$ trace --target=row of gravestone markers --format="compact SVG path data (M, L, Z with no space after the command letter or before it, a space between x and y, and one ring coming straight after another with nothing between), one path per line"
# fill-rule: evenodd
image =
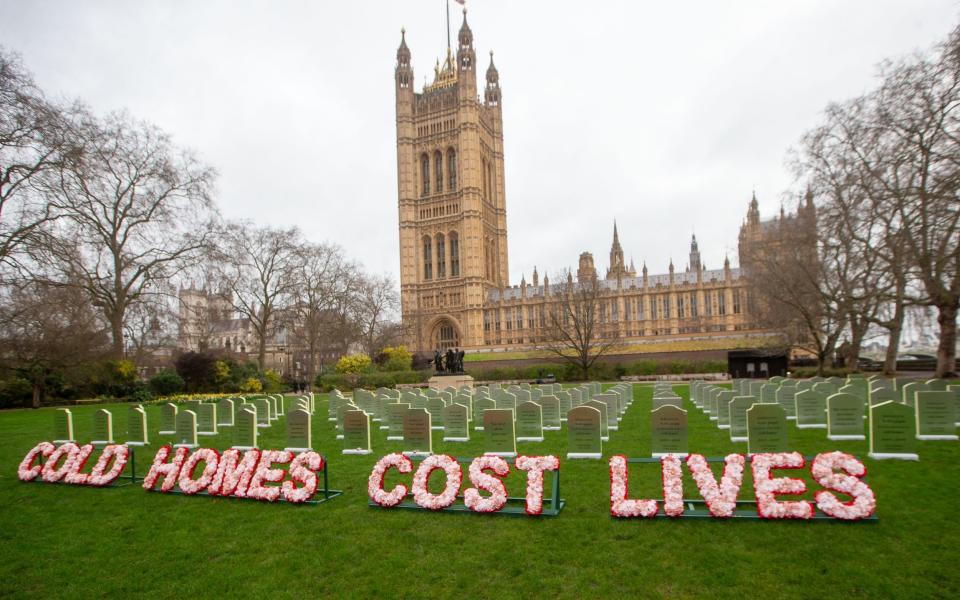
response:
M128 409L128 439L124 444L128 446L145 446L149 444L146 412L140 404L132 404ZM114 444L113 420L111 411L104 409L99 409L93 413L93 440L91 444L95 446L103 446ZM54 413L54 444L61 444L76 441L74 432L73 415L69 408L59 408Z
M901 381L874 376L869 378L852 376L848 378L814 378L807 380L772 378L768 380L734 380L730 391L725 392L718 386L695 381L690 386L692 402L717 422L719 428L729 430L731 442L747 441L750 452L761 451L754 448L785 446L786 426L781 422L780 412L770 407L778 406L784 415L783 421L793 420L798 429L825 429L829 440L863 440L865 421L869 435L869 457L878 458L917 459L915 440L957 440L956 429L960 411L960 386L949 385L945 380Z
M484 432L485 453L502 456L516 456L516 442L539 442L544 440L544 431L558 431L567 422L570 458L601 458L602 442L608 439L608 430L617 430L620 419L633 400L632 384L619 384L601 393L600 384L594 382L565 390L558 384L537 386L523 385L504 387L495 384L476 388L447 388L443 390L393 390L381 387L374 391L356 389L349 398L337 389L329 393L328 419L336 423L337 438L344 440L344 454L365 453L370 452L370 428L374 423L387 433L387 441L404 441L405 453L412 456L432 454L432 430L442 430L444 442L469 442L471 430ZM568 426L572 417L574 426Z

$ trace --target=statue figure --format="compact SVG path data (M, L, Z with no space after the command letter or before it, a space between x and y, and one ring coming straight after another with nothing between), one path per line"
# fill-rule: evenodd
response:
M455 358L454 353L452 349L448 348L446 352L445 359L445 373L452 373L455 365Z

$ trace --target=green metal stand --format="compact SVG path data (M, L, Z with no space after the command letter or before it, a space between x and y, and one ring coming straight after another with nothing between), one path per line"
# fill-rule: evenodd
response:
M322 477L323 475L323 487L316 490L314 498L317 498L317 494L322 494L323 498L308 500L301 503L294 503L288 502L281 497L275 503L298 505L302 504L309 505L316 505L321 504L343 494L343 490L330 489L329 482L328 464L325 455L321 455L323 462ZM234 496L225 496L211 495L204 491L191 495L194 496L214 498L230 500L249 501L249 500L260 501L250 498L242 498ZM178 488L165 492L159 492L165 494L187 495ZM159 491L152 488L146 491L153 492Z
M508 497L507 502L500 510L494 513L479 513L472 510L462 503L464 497L460 493L457 497L458 502L437 512L451 512L481 514L491 514L517 516L542 516L553 517L558 515L567 502L560 497L560 473L559 469L555 471L547 471L552 475L550 484L551 494L549 498L545 497L542 512L538 515L528 515L525 511L526 497ZM414 501L412 492L408 492L404 500L389 509L397 508L422 511L427 510L419 505ZM473 458L458 458L454 459L459 463L468 465L473 462ZM387 509L369 499L368 506L383 509Z
M760 517L757 511L755 500L737 500L734 514L730 517L721 518L712 516L706 506L706 502L701 498L684 498L685 510L681 515L674 517L669 516L660 511L652 518L671 519L713 519L720 520L729 519L756 520L766 521L771 520ZM859 523L863 522L874 523L879 522L876 514L866 518L855 521L846 521L835 518L822 513L813 502L814 516L809 519L775 519L781 521L824 521L836 523ZM661 463L659 458L641 457L643 458L627 458L628 464ZM725 463L725 457L707 457L706 462L711 463ZM807 462L813 460L815 456L804 456ZM663 498L656 498L657 502L662 504ZM749 461L745 466L745 471L749 466Z

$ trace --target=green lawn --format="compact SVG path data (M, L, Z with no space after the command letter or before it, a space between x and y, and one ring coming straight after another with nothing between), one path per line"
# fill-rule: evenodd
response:
M617 520L610 518L607 461L566 461L566 432L545 432L545 443L519 444L520 453L560 455L565 510L555 519L369 508L365 484L373 463L382 455L402 448L400 442L385 442L386 432L374 431L373 456L342 456L331 424L326 419L326 400L318 400L313 444L329 457L331 485L346 494L318 506L269 505L253 501L146 493L139 485L107 490L17 481L16 466L28 450L52 432L52 410L0 411L0 596L96 597L143 594L153 597L273 596L516 597L729 597L734 598L959 597L957 508L960 477L960 445L956 442L919 442L920 463L866 460L866 442L828 442L824 430L790 430L794 448L805 454L841 449L864 458L878 501L879 523L787 522L684 520ZM636 400L605 448L605 455L648 456L651 387L636 385ZM688 402L691 450L712 457L746 449L746 444L734 444ZM631 497L658 493L659 471L650 466L631 469ZM469 444L442 443L442 432L435 432L434 451L468 457L482 453L482 431ZM77 438L88 441L96 405L74 408ZM282 421L261 434L261 447L283 448L285 439ZM115 436L121 441L126 430L126 406L113 405ZM229 427L217 438L201 438L201 444L223 449L233 441ZM152 442L158 442L159 408L148 407ZM145 473L155 450L137 452L138 472ZM511 496L523 495L522 479L511 475L507 486ZM686 497L697 497L696 487L686 478ZM749 468L744 478L745 493L750 485ZM686 385L675 388L686 397Z

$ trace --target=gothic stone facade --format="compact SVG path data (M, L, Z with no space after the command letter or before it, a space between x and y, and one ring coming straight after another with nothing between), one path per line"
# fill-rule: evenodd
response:
M464 15L455 55L448 47L445 61L435 67L434 81L416 94L410 53L403 31L395 65L398 192L402 316L412 350L424 352L458 346L469 350L530 349L545 340L549 305L557 299L545 274L542 284L534 270L532 284L509 285L501 94L498 73L491 54L482 101L478 95L476 58L472 33ZM676 273L672 261L667 274L649 275L645 264L639 277L632 263L627 267L615 224L600 313L603 328L626 342L714 337L743 337L748 332L768 336L770 332L754 331L747 310L749 292L739 270L726 261L722 269L708 270L702 265L695 237L692 241L688 267ZM597 276L591 253L581 254L577 274L579 280ZM749 242L760 238L759 224L749 212Z

